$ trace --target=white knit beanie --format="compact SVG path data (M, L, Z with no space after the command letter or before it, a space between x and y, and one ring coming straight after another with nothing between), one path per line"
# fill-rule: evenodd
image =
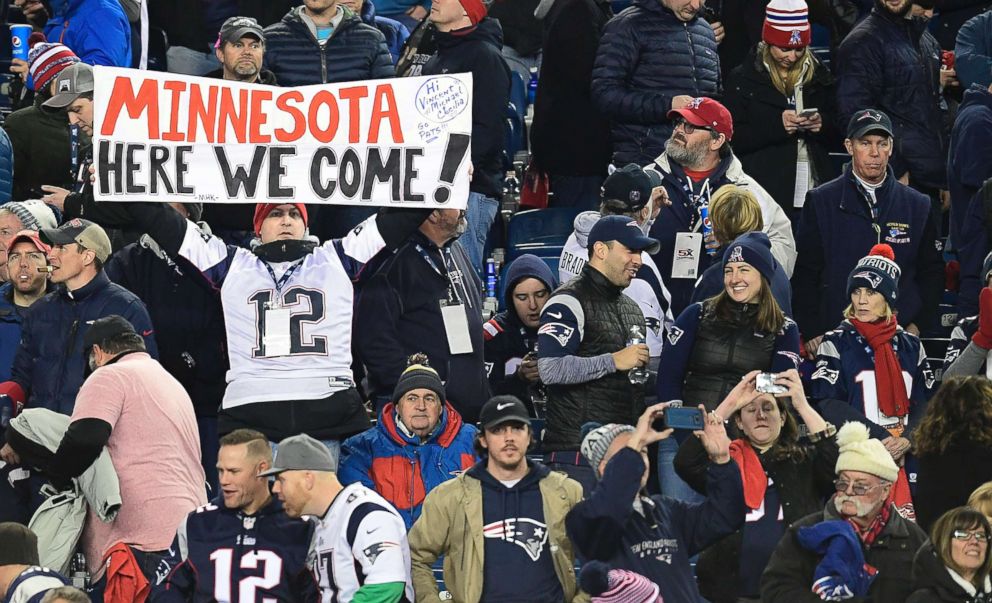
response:
M838 432L836 438L840 453L835 468L836 473L843 471L857 471L874 475L889 482L895 482L898 476L899 468L893 460L890 454L880 440L870 438L867 426L858 422L846 422Z
M15 201L9 202L0 206L0 210L7 210L14 214L21 222L24 230L32 230L36 231L44 229L54 229L58 227L57 221L53 211L45 203L40 200L28 200L24 201Z

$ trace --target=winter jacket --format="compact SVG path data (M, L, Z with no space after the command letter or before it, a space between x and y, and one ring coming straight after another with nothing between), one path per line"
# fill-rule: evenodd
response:
M406 26L394 19L377 15L375 5L371 2L363 2L360 17L363 23L374 27L380 31L383 35L392 58L393 64L397 62L410 33Z
M119 480L108 451L105 447L97 459L74 481L72 489L48 500L32 517L31 526L38 536L42 563L59 571L67 571L77 542L83 531L87 508L92 509L96 517L107 523L114 520L122 503ZM56 452L70 424L69 416L41 408L29 408L11 420L8 437L15 437L13 445L23 451L27 442L52 454ZM81 499L85 502L81 505L72 503L76 499Z
M633 162L644 165L660 155L673 127L666 114L672 109L672 99L679 95L718 97L721 93L720 67L715 38L712 29L704 19L698 16L685 23L657 0L634 0L633 4L608 22L600 42L592 75L592 94L596 108L610 118L615 166Z
M192 399L197 416L216 416L226 385L226 373L229 368L223 311L218 290L187 260L179 256L171 257L149 235L143 235L139 241L116 252L106 264L105 271L110 279L148 302L147 307L156 335L160 364L182 384Z
M20 109L8 115L2 126L9 137L13 148L13 162L16 167L14 174L12 196L14 200L40 199L44 193L40 187L47 184L71 189L75 178L72 167L72 149L65 114L43 110L40 105L49 97L36 93L35 103L31 106ZM83 145L90 139L81 131L80 141Z
M698 603L699 595L689 558L739 529L743 524L746 513L741 475L736 463L711 464L707 471L707 489L709 496L701 503L688 503L662 496L645 497L640 494L640 480L646 468L640 453L625 447L615 454L607 465L603 476L590 497L577 505L566 518L568 534L582 559L608 562L611 567L639 573L660 587L660 593L665 603ZM635 498L640 504L640 511L634 508Z
M395 404L391 402L384 407L375 426L367 431L349 438L343 443L338 475L343 485L359 482L377 492L393 505L405 520L408 531L420 515L424 498L436 487L474 465L476 461L473 445L477 430L475 426L465 423L455 409L446 401L436 429L423 443L418 436L407 435L397 424L398 419Z
M783 111L795 109L795 99L791 91L788 97L776 90L758 48L752 48L743 63L731 72L727 80L724 103L733 116L734 124L733 148L745 171L764 188L794 221L800 212L794 205L795 181L799 139L804 141L814 184L819 184L834 178L837 174L829 155L829 148L839 137L835 100L834 78L823 64L814 59L813 77L802 88L803 106L818 109L822 122L822 129L817 133L800 131L790 136L781 124Z
M945 352L942 376L943 381L952 376L963 375L987 375L988 364L989 351L982 348L972 342L972 337L978 329L978 314L959 320L953 330Z
M530 385L517 376L516 372L524 355L536 351L538 338L537 329L525 326L519 317L513 304L513 290L524 279L531 278L541 281L547 289L546 301L559 284L546 263L542 259L530 254L523 254L509 264L505 277L504 310L483 325L483 332L486 365L490 386L494 395L513 395L530 405Z
M777 373L798 367L799 358L799 333L795 323L787 318L782 330L775 334L756 332L755 321L758 308L756 304L742 304L730 301L734 317L729 321L717 317L710 302L693 304L680 315L667 335L668 343L662 353L658 381L658 400L683 400L686 406L693 407L703 403L710 410L714 410L745 374L755 369Z
M695 285L690 302L694 304L705 300L717 295L725 289L722 262L717 261L711 264L703 273ZM779 262L773 258L773 276L769 284L774 298L785 315L791 318L793 314L792 309L792 291L789 278ZM726 250L726 246L719 249L715 257L722 258ZM763 237L765 233L760 233Z
M12 200L14 161L12 142L6 132L0 129L0 203L5 203Z
M896 177L900 177L908 170L913 181L932 188L946 188L945 162L947 143L939 84L940 49L935 39L925 30L926 21L919 18L909 20L892 15L876 1L876 6L868 17L856 26L840 45L835 60L838 82L837 86L839 123L846 125L854 113L862 109L873 108L883 111L890 117L894 130L894 147L890 162Z
M984 586L980 592L969 583L972 590L968 592L959 581L964 579L959 575L952 576L951 571L939 558L932 542L928 540L918 551L913 561L912 571L913 591L905 603L985 603L992 598L992 584L986 576Z
M681 232L701 232L702 224L699 215L699 208L687 190L689 179L679 165L669 160L666 154L662 154L646 167L659 173L672 204L662 208L650 231L650 236L660 241L660 250L652 256L672 295L672 313L677 316L689 305L696 279L717 259L706 253L701 242L697 251L699 262L696 273L690 278L672 278L673 259L677 234ZM761 206L764 230L771 242L772 254L784 269L787 275L791 276L796 259L796 242L793 236L792 225L787 215L768 193L752 178L743 171L740 160L732 155L722 159L715 170L706 181L690 184L696 195L703 195L699 202L708 205L710 195L724 184L732 184L745 188L753 193Z
M488 16L499 21L505 35L504 41L505 45L511 48L519 55L526 57L536 56L540 52L542 45L542 25L535 14L539 4L539 0L497 0L489 7ZM544 70L542 59L542 71Z
M502 32L499 22L490 18L485 18L476 27L448 32L437 31L434 36L438 52L423 66L422 75L469 72L473 73L471 155L474 171L469 190L497 199L501 192L500 177L504 147L504 115L509 102L510 72L502 55Z
M754 449L768 478L769 490L774 487L778 508L763 507L748 510L745 524L768 526L761 521L770 515L779 518L778 528L784 530L807 515L822 508L823 500L834 492L835 467L839 453L835 437L819 434L813 443L803 445L802 452L792 456L786 456L774 450L761 451ZM735 603L741 596L756 596L757 592L741 591L741 566L746 527L701 552L696 569L702 596L712 603ZM676 473L701 495L707 495L707 472L710 464L705 450L697 438L688 438L680 447L674 462ZM756 549L754 545L769 544L759 535L752 535L755 541L747 552L749 556L763 554L763 559L752 564L764 567L773 550L778 538L765 550ZM748 581L757 586L759 576L747 576Z
M71 292L63 285L33 304L23 323L21 342L15 357L11 379L26 395L25 406L50 409L71 416L77 394L84 378L84 370L87 360L84 356L83 341L90 324L96 319L114 314L122 315L144 339L149 354L156 358L158 354L152 324L143 302L129 291L111 281L102 270L89 283Z
M987 285L982 278L984 259L992 249L992 240L989 236L989 230L992 225L988 211L985 191L992 193L992 182L989 182L987 187L976 192L968 202L965 217L961 224L960 235L957 242L951 240L960 264L960 282L958 300L958 316L972 316L978 313L980 291Z
M347 82L394 77L394 71L392 59L383 36L376 28L362 23L361 19L347 8L340 7L344 12L343 19L323 45L318 42L314 33L301 14L305 7L298 6L287 13L280 22L265 28L266 44L263 64L273 72L282 86L291 87L313 84Z
M811 399L841 401L849 407L821 404L821 413L825 419L836 425L841 425L848 420L856 420L869 426L873 436L882 439L891 434L885 429L896 429L898 424L907 429L904 437L912 438L911 432L923 417L935 384L935 377L919 338L898 326L892 342L907 388L910 405L908 416L900 419L883 415L878 405L874 374L875 368L874 352L849 320L844 320L837 328L825 334L817 350L816 365L808 391ZM854 410L856 415L847 414Z
M612 154L609 119L594 104L591 90L593 66L603 29L612 16L610 2L590 0L556 0L544 17L544 41L542 49L542 68L530 131L530 141L533 159L540 168L554 175L581 176L604 176Z
M355 312L355 333L362 333L354 341L356 350L367 369L370 394L373 398L391 397L397 380L406 366L406 357L417 352L426 353L431 365L445 382L447 399L468 423L475 423L482 406L490 397L484 362L481 283L464 250L455 239L444 245L443 255L449 257L456 280L464 285L454 287L465 311L472 348L472 353L451 355L438 302L449 294L449 277L445 275L445 263L440 249L418 230L392 255L363 287ZM431 259L429 263L421 250Z
M958 32L956 41L952 46L955 53L955 70L961 86L966 89L976 84L983 88L987 88L992 82L992 13L985 12L970 19L961 26ZM940 0L944 2L952 0Z
M943 262L937 237L937 227L931 219L931 205L928 197L898 182L890 166L883 184L875 191L877 202L877 217L873 219L869 198L855 178L848 164L841 176L808 192L796 239L799 243L799 253L792 279L794 313L801 330L807 339L819 336L836 325L850 301L847 291L847 280L851 271L876 243L891 244L901 271L898 300L894 309L899 311L899 322L905 326L914 323L923 331L933 323L943 287Z
M962 427L959 435L943 453L929 454L917 454L917 481L913 501L918 525L929 533L931 526L943 513L956 507L966 505L971 494L977 487L992 479L992 451L985 445L970 441L966 430Z
M13 302L13 286L10 282L0 285L0 382L7 381L11 379L11 370L21 337L21 327L23 320L22 314L26 312L26 308L17 308Z
M60 42L68 47L85 63L92 65L99 65L130 68L132 63L131 40L131 26L118 0L50 0L51 16L44 28L46 39L51 42Z
M636 303L623 293L624 288L614 284L600 271L586 263L579 276L558 288L542 309L538 345L539 356L538 363L541 379L547 386L547 422L543 442L544 451L578 451L582 440L581 429L586 422L633 424L643 410L644 386L630 383L628 372L617 370L610 355L627 347L632 327L637 326L644 332L645 326L643 315ZM571 358L593 363L598 358L606 358L608 368L589 380L562 379L561 373L567 374L567 364ZM551 364L555 361L566 365L555 372Z
M987 0L935 0L934 7L939 17L934 19L936 27L931 27L932 32L940 47L945 50L956 50L956 43L968 22L972 21L974 17L985 14L989 9L989 4ZM961 79L960 70L957 77ZM957 56L955 64L957 70Z
M856 597L845 600L856 603L905 603L913 589L907 577L911 575L913 558L926 539L926 535L914 522L902 518L894 507L890 507L890 518L872 545L866 548L862 544L865 562L877 569L878 573L868 592L868 596L863 598ZM832 499L826 503L825 508L802 519L791 527L779 543L762 577L761 586L761 600L766 603L821 603L821 598L812 591L814 572L821 559L818 555L801 547L797 539L797 533L800 528L840 518Z
M949 153L947 159L948 188L951 197L949 241L955 249L968 243L962 236L969 203L987 179L992 176L992 126L992 95L986 87L973 86L965 92L963 101L959 107L951 133Z
M482 482L469 471L440 485L427 496L421 515L409 533L413 580L417 603L439 602L437 582L431 567L443 554L444 585L456 601L481 601L484 586L485 558L484 516ZM539 487L543 498L543 512L547 542L566 602L580 600L575 577L573 546L565 530L565 517L582 499L581 486L562 473L551 471L539 463L528 461L531 472L538 472L540 479ZM516 540L522 548L532 543Z

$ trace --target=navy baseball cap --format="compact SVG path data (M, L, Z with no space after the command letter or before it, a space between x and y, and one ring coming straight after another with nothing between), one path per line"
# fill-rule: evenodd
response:
M660 248L660 242L643 234L640 226L633 218L613 215L600 218L592 228L587 239L587 246L591 247L594 243L616 241L633 251L645 251L650 254L657 253Z
M854 114L849 122L847 130L847 138L853 140L864 136L871 133L890 137L894 137L892 125L890 118L883 112L876 109L866 109L858 111Z
M631 163L615 171L607 177L602 186L601 195L603 200L617 200L622 202L631 210L638 210L647 205L651 198L652 190L661 184L656 175L652 177L652 172L646 171L636 164Z

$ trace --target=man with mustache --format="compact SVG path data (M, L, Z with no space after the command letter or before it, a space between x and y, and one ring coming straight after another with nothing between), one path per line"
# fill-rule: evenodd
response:
M644 169L659 174L671 204L663 206L649 234L660 242L660 249L652 256L671 293L671 311L676 318L690 303L696 280L713 262L720 263L716 253L719 244L706 229L710 227L707 214L711 196L722 186L731 184L752 192L761 207L763 231L770 238L772 253L790 277L795 260L796 246L789 218L767 191L744 171L740 161L733 153L730 143L735 131L731 114L721 103L708 98L692 98L685 106L668 112L674 128L664 147L664 152Z
M525 454L534 436L526 408L520 400L511 396L495 396L482 409L476 449L483 460L461 475L439 486L428 495L421 515L409 534L413 581L418 603L439 601L438 586L431 567L440 556L444 556L444 583L454 601L517 601L574 602L578 596L572 545L564 530L565 515L583 498L579 484L542 464L528 459Z
M828 501L824 510L805 517L790 528L774 552L762 577L761 600L766 603L814 603L823 600L870 600L874 603L903 603L913 591L907 573L916 552L926 540L926 535L915 523L900 516L890 501L890 495L900 471L881 441L869 438L867 427L860 423L848 422L836 433L840 453L836 465L836 494Z

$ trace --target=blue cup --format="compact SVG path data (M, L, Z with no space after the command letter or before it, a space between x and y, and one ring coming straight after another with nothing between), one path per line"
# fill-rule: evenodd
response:
M11 24L9 26L11 31L12 57L16 59L27 61L29 53L29 37L33 30L32 25L22 24Z

